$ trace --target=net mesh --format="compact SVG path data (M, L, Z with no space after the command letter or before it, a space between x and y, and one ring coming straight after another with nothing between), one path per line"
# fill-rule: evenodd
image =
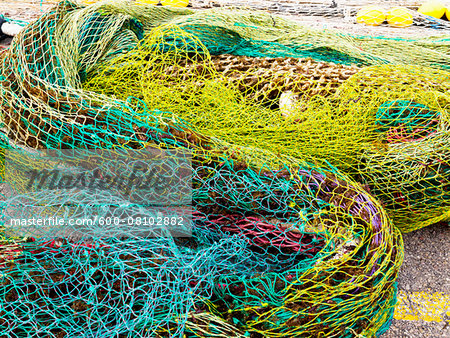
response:
M234 144L265 149L277 154L284 154L322 165L332 164L352 176L381 201L398 227L405 233L449 218L449 204L448 121L449 93L448 71L405 65L377 65L363 68L307 59L283 58L259 58L229 55L211 56L207 47L199 40L175 26L165 26L154 29L147 39L130 53L117 58L95 74L85 83L85 88L124 99L129 96L139 97L151 108L173 112L194 125L204 134L228 140Z
M27 27L14 40L9 50L1 53L1 88L2 148L25 154L17 173L4 177L15 196L3 190L0 295L2 332L11 337L40 336L58 337L89 336L153 337L194 336L270 337L295 336L372 336L384 332L392 316L396 290L395 280L403 257L403 245L399 230L393 226L381 204L367 190L332 165L366 180L381 172L372 162L378 162L368 146L377 134L395 141L379 142L381 149L442 137L445 133L445 83L416 92L425 99L389 95L389 100L371 94L387 81L370 75L384 69L407 75L415 71L408 66L357 67L344 65L351 58L358 58L359 66L377 58L328 47L320 52L310 46L278 62L281 68L286 67L306 50L313 59L299 62L298 66L316 70L314 75L300 75L284 69L281 74L290 100L281 107L279 100L285 90L284 86L273 94L266 85L274 70L259 72L250 67L244 73L226 57L211 58L212 33L200 40L192 11L114 2L84 7L65 1ZM192 153L193 221L192 237L180 238L155 232L148 236L75 238L71 236L11 237L10 220L37 217L92 217L95 212L83 205L126 202L122 195L103 190L94 195L75 191L29 190L26 186L26 168L47 160L45 149L113 149L142 150L150 146L163 152L173 149L187 149ZM289 25L270 22L261 35L239 23L255 20L249 13L236 17L210 11L201 18L211 27L227 20L237 29L228 36L249 42L256 54L238 60L248 64L256 56L276 56L259 37L283 47L288 40L273 38ZM345 107L340 96L354 100L351 107L361 114L350 115L349 111L316 110L318 115L310 114L312 105ZM344 138L339 146L333 142L345 131L341 121L358 122L363 127L347 130L345 136L355 132L355 139ZM138 211L122 203L114 212L119 216L152 213L143 206ZM419 59L442 67L439 48L424 47L436 54ZM319 146L319 128L331 132L322 134L331 150ZM440 192L435 195L436 205L443 210L445 200ZM413 123L401 122L407 110L416 117ZM315 121L317 135L301 132ZM427 69L420 74L442 76L443 71ZM377 111L367 110L369 100L378 101ZM439 190L430 180L425 195ZM301 142L318 143L307 152ZM216 69L222 61L230 62L224 71ZM321 55L331 58L340 65L326 63ZM343 145L353 146L336 154L332 153ZM420 80L414 80L419 89L427 85ZM406 134L410 142L396 142ZM63 213L60 205L72 206ZM323 38L318 32L317 46ZM367 165L354 172L363 162Z
M328 61L339 63L368 65L388 63L393 64L413 64L448 69L448 35L419 39L408 39L362 36L354 36L337 31L312 29L298 22L259 11L241 10L221 8L202 11L192 12L188 15L178 15L172 18L169 22L198 37L213 55L229 53L229 54L259 57L312 57L317 60ZM160 7L161 11L169 11L164 7Z

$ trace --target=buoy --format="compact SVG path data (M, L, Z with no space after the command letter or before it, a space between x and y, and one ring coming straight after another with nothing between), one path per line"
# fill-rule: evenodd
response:
M12 37L17 35L24 27L20 25L12 23L8 23L6 22L1 25L1 33L6 34L4 35L10 36Z
M159 0L137 0L134 2L138 5L157 5L159 2Z
M291 91L287 91L282 93L279 100L279 108L282 115L287 117L288 116L293 114L297 103L298 103L298 96Z
M374 6L365 6L359 10L356 17L358 23L365 23L366 25L377 26L384 22L386 18L384 11L380 7Z
M0 17L0 39L4 38L6 36L14 37L15 36L24 28L23 26L13 23L7 22L7 20L1 16Z
M427 1L419 7L418 12L419 12L426 15L439 19L443 17L446 11L446 8L441 2L437 1Z
M392 7L387 13L387 20L389 25L393 27L407 27L413 24L413 17L411 13L405 8L401 7Z
M187 7L189 4L189 0L161 0L161 5L165 6L178 7Z

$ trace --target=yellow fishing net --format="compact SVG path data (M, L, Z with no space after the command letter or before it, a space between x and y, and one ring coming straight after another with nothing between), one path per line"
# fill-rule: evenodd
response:
M234 144L265 149L277 154L285 154L322 165L331 163L354 177L369 191L382 201L398 227L406 232L449 218L449 195L450 181L449 151L449 77L446 71L415 66L383 65L362 68L315 61L311 59L279 58L256 58L240 56L211 56L201 41L175 26L162 26L154 29L136 49L114 60L95 72L85 85L88 89L122 98L133 96L141 98L152 108L172 112L190 122L204 134L228 140Z

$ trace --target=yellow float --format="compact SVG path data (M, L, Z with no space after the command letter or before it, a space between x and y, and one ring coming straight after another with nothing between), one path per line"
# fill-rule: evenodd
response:
M179 7L187 7L189 4L189 0L161 0L161 4L164 6Z
M407 27L412 25L413 21L413 17L411 13L405 8L401 7L392 7L387 13L387 20L389 25L393 27Z
M419 7L418 12L439 19L443 17L446 11L446 8L441 2L437 1L427 1Z
M382 8L381 8L377 6L365 6L359 10L356 17L358 23L363 23L367 25L376 26L377 26L384 22L386 18L385 14Z

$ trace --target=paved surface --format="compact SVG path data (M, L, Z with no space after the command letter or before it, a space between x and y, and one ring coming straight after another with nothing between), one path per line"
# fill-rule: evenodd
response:
M8 18L18 19L28 21L32 21L38 18L42 12L52 7L58 1L54 0L45 0L42 2L39 0L0 0L0 14L4 15Z
M413 338L432 337L450 337L450 228L446 223L435 225L404 235L405 251L405 259L398 278L399 288L399 300L390 330L381 337L384 338L396 338L409 337Z

